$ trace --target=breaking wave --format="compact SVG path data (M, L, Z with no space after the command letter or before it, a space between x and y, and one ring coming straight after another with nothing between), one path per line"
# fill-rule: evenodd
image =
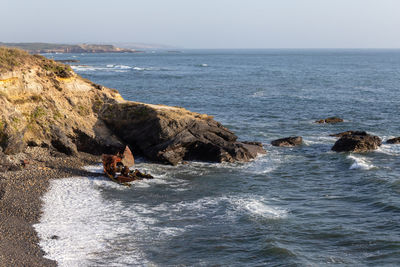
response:
M368 170L376 168L376 166L375 166L369 162L366 158L360 156L350 155L347 158L353 161L353 162L349 169L352 170L358 169L363 170Z

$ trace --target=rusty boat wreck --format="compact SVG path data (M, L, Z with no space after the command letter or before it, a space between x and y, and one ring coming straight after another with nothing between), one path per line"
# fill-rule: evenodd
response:
M113 181L123 185L130 186L130 184L128 183L138 180L148 179L152 179L154 177L152 175L140 172L138 169L130 170L129 166L134 166L134 159L132 153L127 145L123 153L118 153L117 155L103 154L102 156L103 170L107 177Z

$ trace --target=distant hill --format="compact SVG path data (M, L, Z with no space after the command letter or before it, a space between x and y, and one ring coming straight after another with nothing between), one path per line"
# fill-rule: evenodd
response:
M128 49L132 49L137 50L135 49L146 50L163 50L180 49L179 47L167 45L159 44L138 43L125 42L121 42L119 43L113 43L115 46Z
M4 46L9 47L22 49L27 51L30 53L91 53L124 53L129 52L127 53L139 52L135 50L127 48L120 48L113 45L93 44L65 44L43 43L4 43L0 42L0 46Z

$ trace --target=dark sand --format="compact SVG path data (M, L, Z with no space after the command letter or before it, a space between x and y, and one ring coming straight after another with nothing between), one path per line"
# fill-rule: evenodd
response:
M11 159L17 166L21 166L21 170L0 172L0 266L57 266L56 262L43 257L44 253L38 245L39 239L33 225L39 222L42 204L41 197L48 189L50 179L54 179L75 176L93 176L97 174L89 173L81 168L84 166L100 162L100 157L98 157L83 153L73 157L69 157L61 153L50 151L45 148L33 147L29 147L24 154L12 156ZM24 159L30 162L24 167L20 164Z

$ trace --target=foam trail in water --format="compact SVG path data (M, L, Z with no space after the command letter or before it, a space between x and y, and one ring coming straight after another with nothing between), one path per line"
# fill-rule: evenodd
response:
M368 160L360 156L350 155L347 158L353 161L353 163L350 167L349 169L351 170L356 169L365 170L369 170L377 167L374 166L374 165L369 162L368 161Z
M143 229L145 225L149 222L139 216L135 221L135 226L132 222L121 220L121 217L135 218L135 212L131 210L126 210L120 202L116 201L107 201L101 195L101 191L97 186L111 186L116 189L125 190L129 190L114 183L99 179L83 178L68 178L53 180L51 183L50 189L43 197L44 203L43 214L39 223L34 226L41 240L40 245L46 253L46 257L57 261L60 266L89 266L103 254L110 254L109 249L109 241L115 240L128 235L132 235L132 228L137 229ZM129 264L146 263L143 253L138 249L132 249L132 245L130 249L135 251L128 256L124 256L122 250L120 255L113 255L118 257L118 262Z
M104 67L84 65L71 65L71 67L74 71L81 72L94 72L98 71L113 72L126 72L131 69L132 69L132 67L124 65L117 65L109 64Z
M269 219L277 219L286 218L288 213L287 210L268 205L266 200L262 198L258 197L258 198L251 197L247 198L244 197L240 198L231 198L229 201L236 206L237 209L248 213L253 216L261 217Z
M130 188L123 187L104 178L97 178L82 177L52 180L50 189L43 198L44 202L43 214L39 224L34 226L41 240L40 245L46 253L46 257L57 261L60 266L93 266L103 262L109 263L109 259L118 264L112 266L151 265L145 254L145 246L156 237L160 240L166 240L180 235L188 229L202 225L211 218L225 222L229 220L235 221L244 216L268 219L281 219L287 216L286 210L269 204L267 200L260 196L244 195L238 195L211 197L205 197L192 201L183 201L175 203L152 203L134 202L128 206L118 199L107 200L102 194L103 189L122 190L128 193L137 187L136 183ZM85 167L86 169L97 173L101 171L101 165ZM157 180L166 180L166 186L173 185L169 180L160 178ZM175 222L185 222L184 225L176 226ZM188 218L194 222L188 223ZM171 223L170 218L175 218Z
M383 144L375 151L392 156L396 156L400 155L400 145L398 144Z
M213 197L206 197L190 202L181 202L175 205L169 206L168 208L180 213L181 212L189 211L195 216L201 216L205 215L208 217L213 217L213 214L220 214L219 210L223 209L225 214L221 217L225 220L228 216L232 219L236 218L245 214L252 216L261 217L269 219L279 219L287 217L288 211L266 203L268 202L263 197L239 195L237 196L231 195L233 196Z
M337 140L336 138L327 136L312 136L308 137L303 140L304 144L308 146L316 144L331 145Z

